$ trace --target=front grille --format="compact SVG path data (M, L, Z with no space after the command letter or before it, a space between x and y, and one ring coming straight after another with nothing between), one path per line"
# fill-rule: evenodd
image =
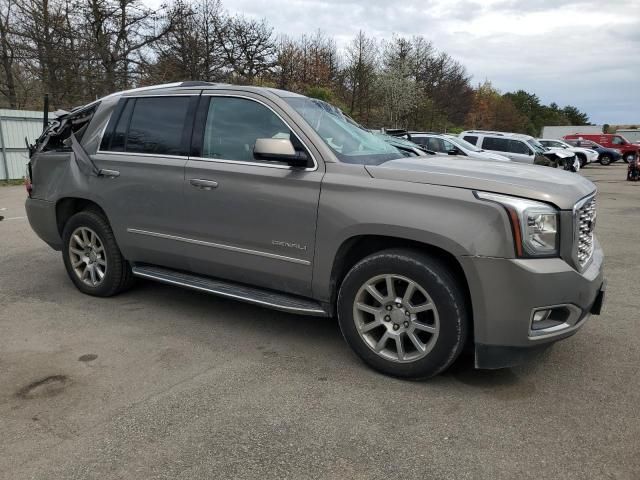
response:
M592 257L594 249L594 231L596 219L596 198L594 196L576 205L575 213L576 223L576 243L575 245L577 260L580 267L584 267Z

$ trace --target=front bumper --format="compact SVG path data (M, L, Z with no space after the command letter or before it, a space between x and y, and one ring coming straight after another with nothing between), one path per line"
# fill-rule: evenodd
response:
M476 347L476 367L481 368L500 368L514 365L554 342L574 334L585 322L591 314L599 314L604 293L603 252L595 239L595 248L591 262L584 272L577 271L560 258L538 259L511 259L480 257L463 257L463 265L469 282L474 316L474 339ZM567 311L566 322L543 331L532 329L532 321L535 312L546 308L561 308Z

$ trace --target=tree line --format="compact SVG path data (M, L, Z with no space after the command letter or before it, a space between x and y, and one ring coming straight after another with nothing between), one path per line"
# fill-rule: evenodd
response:
M0 106L23 109L41 109L43 93L47 93L54 108L69 109L113 92L140 86L186 80L197 80L269 86L290 90L329 101L366 126L445 131L476 128L525 132L538 135L543 125L583 125L589 122L588 116L573 106L543 105L536 95L523 90L502 94L487 81L478 85L471 84L471 76L463 65L422 36L407 38L398 35L381 41L361 31L343 48L321 31L295 38L275 32L267 21L229 14L219 0L177 0L158 9L149 8L139 0L0 0Z

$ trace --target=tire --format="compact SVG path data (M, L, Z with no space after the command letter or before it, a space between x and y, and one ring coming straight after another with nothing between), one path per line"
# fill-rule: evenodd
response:
M75 214L67 221L63 231L63 244L62 255L68 275L78 289L85 294L101 297L109 297L121 292L130 287L133 281L130 265L122 256L108 221L101 213L91 210L85 210Z
M460 354L466 342L469 326L466 297L458 282L447 267L436 258L418 251L406 249L390 249L373 254L358 262L347 274L340 287L337 304L338 320L344 338L357 355L367 364L380 372L397 377L417 379L432 377L448 368ZM378 299L368 290L367 285L373 285ZM414 283L412 294L406 295L410 282ZM388 283L393 285L394 293L389 296ZM425 348L418 349L418 344Z
M611 161L611 159L610 155L606 154L604 154L600 157L599 161L601 165L605 166L610 165Z
M579 160L580 164L580 168L584 168L587 164L587 161L586 156L579 154L577 156Z
M628 164L635 160L635 154L631 153L624 155L624 161Z

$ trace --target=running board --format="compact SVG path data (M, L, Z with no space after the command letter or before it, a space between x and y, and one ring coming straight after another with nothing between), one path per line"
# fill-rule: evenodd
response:
M135 276L208 293L286 312L316 316L329 316L318 302L302 297L290 295L212 278L149 265L133 265L132 271Z

